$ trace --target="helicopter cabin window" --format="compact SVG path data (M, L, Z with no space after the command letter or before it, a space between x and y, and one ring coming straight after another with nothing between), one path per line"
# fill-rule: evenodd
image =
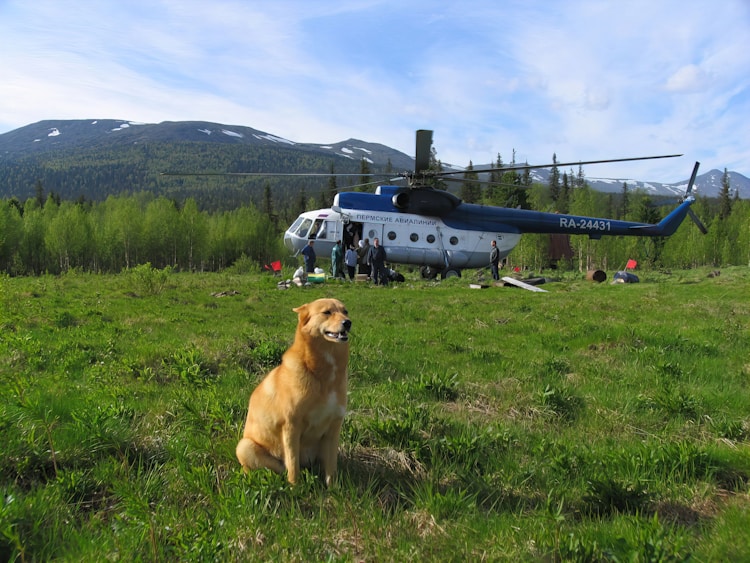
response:
M388 239L391 241L395 240L397 236L395 231L389 231L387 235Z
M305 218L300 221L299 218L300 223L295 231L293 231L296 235L302 238L307 237L308 232L312 224L312 220L308 219L309 218Z
M316 219L314 223L313 227L310 233L311 238L325 239L327 232L325 227L325 223L323 219Z
M417 233L412 233L410 236L410 240L413 242L417 242L419 239L419 237Z
M431 244L435 242L435 237L433 234L429 234L426 238L427 242Z
M450 244L455 246L456 245L459 243L458 238L454 236L452 236L449 240Z

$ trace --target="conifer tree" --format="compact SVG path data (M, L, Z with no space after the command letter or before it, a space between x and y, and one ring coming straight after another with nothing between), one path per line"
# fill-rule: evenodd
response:
M526 167L523 174L521 184L525 188L531 188L532 184L532 181L530 168L528 168L528 161L526 161L525 164ZM524 199L528 200L528 196L524 195ZM526 194L526 190L522 193Z
M523 183L528 180L530 186L530 175L527 177L520 176L517 170L508 170L502 174L500 181L501 185L496 190L496 200L499 205L511 208L528 208L527 190ZM516 167L516 149L512 150L512 159L509 166L511 168Z
M429 166L428 170L433 171L437 173L443 172L443 166L441 161L437 157L437 152L434 146L432 146L430 152ZM424 183L430 185L438 189L447 190L447 186L445 182L441 179L431 178Z
M570 194L570 189L569 178L568 174L564 172L562 178L562 182L560 187L559 196L557 202L557 211L563 213L567 213L569 208Z
M304 186L302 186L299 191L295 200L292 214L296 217L297 216L305 211L306 211L307 202L307 198L306 191Z
M487 202L491 204L496 203L499 184L501 183L502 173L500 170L494 170L490 173L489 182L484 195ZM503 168L503 161L500 153L498 153L496 161L493 164L493 168L496 169Z
M554 166L550 169L549 183L550 193L552 200L556 205L560 197L560 190L561 186L560 181L560 175L557 165L557 157L555 152L552 158Z
M467 203L478 203L481 198L481 188L478 179L478 174L474 169L472 160L470 161L464 172L460 190L460 196L463 201Z
M270 217L274 214L273 200L271 192L271 187L270 182L266 181L264 185L262 209L263 213Z
M372 179L370 175L371 172L369 164L366 158L362 157L360 161L360 172L361 176L360 180L360 184L364 185L370 183ZM361 186L357 188L359 191L374 192L374 188L371 186Z
M630 209L629 210L630 205L629 190L627 183L628 182L624 182L622 188L622 194L619 219L626 219Z
M326 204L322 207L327 207L332 205L335 197L338 192L338 188L335 173L335 167L333 162L331 162L329 171L331 175L328 180L327 189Z
M720 195L719 193L719 218L723 220L727 219L731 213L732 209L732 202L730 194L730 182L728 173L726 167L722 176Z

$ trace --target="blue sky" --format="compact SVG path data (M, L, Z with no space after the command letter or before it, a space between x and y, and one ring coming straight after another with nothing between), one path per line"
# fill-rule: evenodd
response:
M119 119L143 122L201 120L253 127L296 142L332 143L352 138L381 143L413 155L415 129L434 129L434 145L441 161L459 165L493 162L499 152L507 163L515 148L518 162L547 163L555 152L561 162L684 152L684 158L586 167L586 175L672 182L688 178L694 160L701 160L703 170L728 168L750 176L750 3L746 0L629 0L621 3L596 0L349 0L345 2L321 0L127 0L0 0L0 134L43 119Z

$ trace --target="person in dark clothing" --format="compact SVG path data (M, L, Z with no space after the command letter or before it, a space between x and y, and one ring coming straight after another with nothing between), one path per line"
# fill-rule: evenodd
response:
M314 240L309 240L308 243L301 252L303 254L305 269L305 273L314 273L315 267L316 255L315 251L313 247L314 243Z
M341 240L337 240L332 250L331 258L332 272L332 276L335 278L340 278L344 277L343 270L343 264L344 254L342 245Z
M360 246L357 251L358 257L358 262L359 266L358 271L359 274L365 274L370 276L371 272L371 268L369 262L369 252L371 247L370 245L369 238L365 238L364 241L360 241Z
M375 238L373 241L373 246L369 249L368 259L371 269L371 275L372 279L376 285L380 284L384 285L388 285L388 272L384 265L387 258L386 250L379 243L379 239Z
M500 254L496 244L496 240L492 240L491 243L490 260L490 264L492 275L493 280L499 280L499 258Z

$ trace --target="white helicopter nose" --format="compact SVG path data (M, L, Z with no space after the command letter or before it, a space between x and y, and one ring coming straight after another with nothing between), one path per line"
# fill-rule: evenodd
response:
M287 231L284 236L284 244L287 249L291 252L297 251L296 250L293 235Z

